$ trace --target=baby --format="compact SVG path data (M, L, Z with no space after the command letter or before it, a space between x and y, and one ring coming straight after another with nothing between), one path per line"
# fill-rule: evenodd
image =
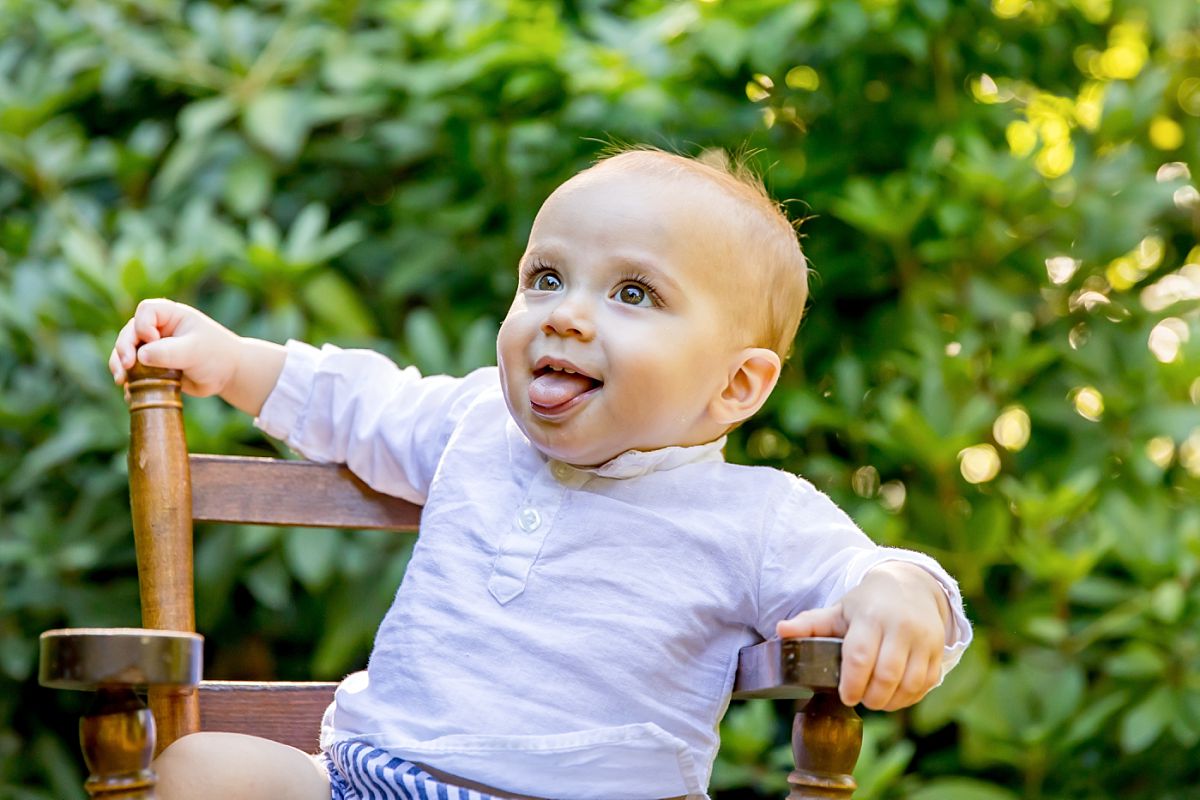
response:
M874 545L831 501L805 481L778 470L724 463L725 434L758 411L774 387L797 328L806 296L806 267L794 229L759 183L729 169L658 151L637 149L606 159L561 185L540 208L519 266L519 287L497 338L498 368L482 368L463 378L423 377L370 352L242 339L194 309L166 300L144 300L117 338L109 367L119 384L135 361L182 370L184 391L199 396L218 394L311 460L343 462L373 488L424 505L421 532L404 580L378 632L367 670L344 679L324 717L319 758L270 741L232 734L194 734L171 745L156 762L163 798L594 798L598 800L704 798L740 647L773 636L844 636L841 698L889 711L917 702L957 660L972 636L955 582L926 555Z

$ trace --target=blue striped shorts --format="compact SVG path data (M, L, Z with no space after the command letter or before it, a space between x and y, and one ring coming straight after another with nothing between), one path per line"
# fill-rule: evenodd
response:
M350 741L335 744L325 752L324 759L331 783L331 800L499 800L493 796L478 791L449 785L440 781L413 763L362 742Z

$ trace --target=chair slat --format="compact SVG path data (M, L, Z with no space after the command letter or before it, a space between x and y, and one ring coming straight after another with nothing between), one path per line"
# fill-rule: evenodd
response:
M400 499L376 492L341 465L263 458L198 455L189 455L191 476L193 520L199 522L231 522L255 524L407 531L416 531L422 508Z
M270 683L227 681L204 681L200 685L201 730L241 733L263 737L287 744L309 753L318 752L322 715L333 698L337 683Z

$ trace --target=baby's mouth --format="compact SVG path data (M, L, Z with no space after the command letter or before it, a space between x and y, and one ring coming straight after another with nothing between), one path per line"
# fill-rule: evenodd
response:
M536 411L551 413L567 409L578 399L603 385L602 381L568 367L549 365L535 369L528 390L530 402Z

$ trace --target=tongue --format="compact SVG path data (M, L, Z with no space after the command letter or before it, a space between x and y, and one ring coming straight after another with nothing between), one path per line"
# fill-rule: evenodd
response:
M549 372L534 378L529 387L529 399L535 405L546 407L554 407L564 404L592 388L596 382L584 375L560 372Z

